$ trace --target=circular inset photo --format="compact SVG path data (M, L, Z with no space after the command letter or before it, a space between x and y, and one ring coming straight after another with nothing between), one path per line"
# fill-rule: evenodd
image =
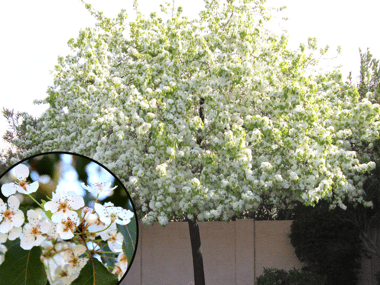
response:
M77 154L64 152L49 152L30 157L9 168L0 178L0 284L34 284L38 285L79 284L117 284L126 274L134 259L138 237L138 226L134 206L128 193L118 178L105 167L91 159Z

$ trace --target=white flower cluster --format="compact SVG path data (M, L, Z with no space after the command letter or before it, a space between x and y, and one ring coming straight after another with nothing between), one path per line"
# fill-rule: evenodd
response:
M360 100L355 86L344 82L339 71L309 75L306 66L313 66L317 60L305 49L292 50L287 46L286 35L276 35L266 29L265 24L269 16L259 1L238 0L227 5L214 1L200 14L201 20L176 19L162 21L154 13L147 19L141 14L132 24L134 32L130 34L122 13L116 22L88 8L98 21L97 29L88 28L70 42L73 54L61 58L56 68L54 85L49 88L49 96L45 101L49 107L34 126L30 125L26 134L30 149L24 155L59 149L77 152L93 157L111 169L129 186L143 223L150 224L158 221L162 226L174 218L196 217L200 220L219 219L228 220L248 209L255 210L260 202L260 194L270 192L276 204L285 199L302 201L307 205L324 198L343 208L342 203L349 196L354 203L368 204L363 198L363 179L355 180L351 178L372 169L372 165L362 163L362 157L351 155L354 145L363 140L370 143L379 138L380 105ZM15 144L24 147L25 141L15 140ZM364 149L355 155L365 155L368 150ZM91 42L97 45L96 50L89 46ZM86 60L86 68L81 60Z
M29 169L25 164L20 164L15 167L15 171L18 182L4 184L1 189L3 195L8 197L7 204L0 199L0 249L3 253L7 250L1 243L5 243L7 239L12 240L20 238L20 246L25 250L29 250L36 246L43 248L42 259L47 269L50 284L69 284L77 278L82 267L86 264L88 257L82 257L85 253L89 256L88 247L89 242L96 244L99 249L95 249L92 253L102 256L101 243L106 243L113 252L119 254L117 266L113 273L118 275L120 279L127 270L127 261L125 255L121 252L124 238L115 224L126 225L133 219L134 213L121 207L117 207L109 201L103 205L96 202L93 210L85 205L84 199L72 191L68 191L59 184L49 200L41 205L36 201L41 207L35 210L31 209L26 212L27 222L23 211L19 209L20 205L19 199L14 195L15 191L24 194L29 194L36 191L39 186L38 181L29 185L26 180L29 175ZM114 190L116 187L111 188L111 183L98 183L90 187L84 184L82 186L98 198L100 194ZM0 263L4 261L4 256L0 255Z

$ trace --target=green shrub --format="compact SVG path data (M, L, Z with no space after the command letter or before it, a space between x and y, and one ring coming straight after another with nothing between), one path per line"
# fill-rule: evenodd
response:
M256 284L259 285L324 285L325 283L326 277L317 275L310 272L303 271L299 271L295 268L289 271L286 271L282 269L270 268L264 268L264 274L256 278Z
M376 280L378 285L380 285L380 271L375 274Z
M290 239L298 259L306 264L303 269L319 275L326 275L326 285L356 285L358 282L358 274L360 270L361 262L361 258L362 244L359 238L359 231L350 224L337 218L338 211L344 211L338 208L330 211L328 203L324 201L320 201L315 207L305 207L293 222L291 228Z

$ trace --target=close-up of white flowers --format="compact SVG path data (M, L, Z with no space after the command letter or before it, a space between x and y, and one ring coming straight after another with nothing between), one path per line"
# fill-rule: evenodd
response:
M121 279L128 269L128 261L123 250L124 237L117 225L127 226L134 216L133 212L109 202L102 204L98 199L101 193L108 192L118 187L111 187L111 182L97 183L91 186L81 183L82 187L90 192L96 197L93 209L87 206L83 197L61 185L57 186L51 197L47 196L48 201L43 200L39 202L29 194L37 191L39 187L38 181L28 184L29 168L24 164L19 164L13 168L18 181L2 184L1 193L7 198L7 202L0 199L0 264L6 264L9 258L6 252L11 252L4 244L8 241L20 240L19 245L25 252L37 247L41 248L40 259L44 266L48 280L52 285L65 284L70 284L76 279L81 277L81 270L86 266L87 262L91 260L93 268L99 270L99 266L103 266L109 270L109 274L114 277L110 279L110 285ZM28 195L39 207L35 209L28 209L25 214L20 208L20 197L15 195L16 191L22 195ZM101 260L106 257L115 259L114 266L100 265L102 263L94 263L94 258ZM108 245L109 251L104 248Z

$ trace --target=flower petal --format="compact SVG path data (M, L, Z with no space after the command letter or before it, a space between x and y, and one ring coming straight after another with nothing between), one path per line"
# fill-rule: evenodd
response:
M25 220L25 218L24 214L21 210L17 210L16 209L15 214L12 219L13 223L13 226L16 227L21 227Z
M81 185L82 187L91 192L93 189L85 184L85 183L82 182Z
M8 199L8 203L9 209L13 212L15 212L19 207L20 203L19 199L15 196L10 196Z
M39 187L39 182L37 181L34 182L29 185L26 185L26 189L27 189L26 193L28 194L36 192ZM22 192L25 193L25 192L26 191Z
M28 250L32 248L33 247L35 243L35 239L33 235L29 234L25 235L21 238L21 240L20 246L25 250Z
M88 260L88 258L86 257L82 258L79 259L78 267L81 268L85 266Z
M80 208L84 207L84 201L83 197L79 196L74 192L73 191L69 191L67 194L67 197L70 201L70 203L69 203L72 209L77 210Z
M29 169L26 165L22 164L20 164L15 167L15 172L16 176L19 181L24 181L29 175Z
M134 213L132 211L124 209L122 209L122 210L118 212L118 217L122 218L120 219L122 220L118 219L115 222L121 225L125 225L129 224L131 220L134 215Z
M103 214L104 212L104 208L101 204L97 203L95 203L94 208L95 210L98 214L101 213Z
M46 211L51 211L53 213L57 212L58 208L58 204L56 202L52 201L47 201L49 202L45 203L44 207Z
M72 211L66 211L64 214L62 211L58 211L52 215L51 220L55 223L59 223L63 220L66 220L69 216L72 220L74 219L78 219L78 214L76 212Z
M9 234L4 233L0 233L0 243L5 243L7 239L8 235Z
M37 246L41 245L41 243L45 240L46 240L47 237L43 237L42 235L38 235L35 241L34 245Z
M122 244L117 242L116 240L116 242L112 242L108 241L108 245L110 249L114 252L121 252L122 250Z
M118 232L116 236L118 242L119 241L121 243L123 243L124 239L124 235L123 237L122 233Z
M1 190L4 196L8 197L13 194L16 193L17 189L19 188L23 189L21 187L13 183L7 183L2 186Z
M26 235L30 233L32 228L33 227L29 224L25 224L23 228L23 233Z
M33 226L35 226L39 224L39 218L37 213L33 210L28 210L27 213L28 220L30 225Z
M106 231L104 231L98 234L102 239L102 240L106 241L107 240L111 237L108 233L107 229Z
M14 240L20 236L22 232L22 227L14 227L9 233L8 239L10 240Z
M47 219L46 219L44 220L43 220L40 226L40 229L42 233L48 233L51 227L51 225Z
M0 253L1 251L4 255L6 253L7 249L5 245L0 244Z
M72 239L70 238L74 237L74 235L71 231L68 231L60 233L60 237L65 240Z
M7 207L5 203L3 202L1 198L0 199L0 214L4 212L5 210L6 212ZM1 218L0 220L1 222Z
M101 204L96 203L94 207L96 212L99 216L99 219L103 222L108 226L111 222L111 218L109 216L108 208L103 207Z
M59 235L57 232L57 224L52 222L48 222L51 223L51 227L48 233L48 235L54 238L54 239L58 239Z
M5 219L0 225L0 233L7 233L13 228L13 224L9 219Z
M83 254L84 252L85 254L86 248L84 245L78 244L80 245L76 245L73 249L73 251L72 249L74 255L78 257L79 256Z

